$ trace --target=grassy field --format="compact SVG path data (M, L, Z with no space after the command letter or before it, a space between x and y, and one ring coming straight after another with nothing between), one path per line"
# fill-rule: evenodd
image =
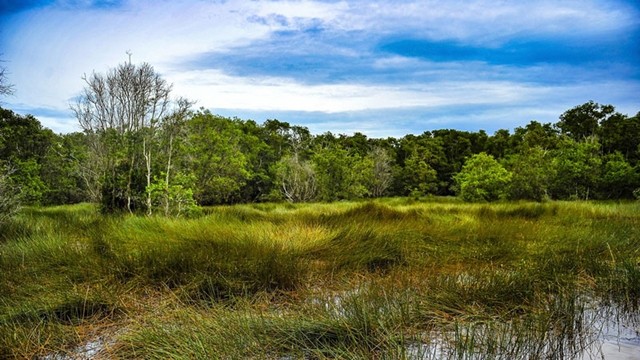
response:
M162 359L316 359L333 358L356 359L495 359L564 359L579 355L597 336L591 329L604 309L613 309L615 317L637 317L640 300L640 202L618 203L576 202L466 204L450 199L387 199L378 201L325 204L261 204L206 208L202 216L190 220L127 216L102 217L92 205L24 209L15 220L0 229L0 358L75 357Z

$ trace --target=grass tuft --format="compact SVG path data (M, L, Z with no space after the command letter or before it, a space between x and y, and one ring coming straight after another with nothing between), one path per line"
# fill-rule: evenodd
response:
M636 316L640 303L640 207L637 203L571 202L467 204L451 199L395 199L327 204L255 204L206 208L200 216L187 219L100 214L94 206L85 204L47 208L25 208L0 231L0 358L34 358L65 354L81 358L78 348L99 338L101 357L118 359L301 358L421 358L574 358L594 341L593 326L605 321L594 308L614 309L620 318Z

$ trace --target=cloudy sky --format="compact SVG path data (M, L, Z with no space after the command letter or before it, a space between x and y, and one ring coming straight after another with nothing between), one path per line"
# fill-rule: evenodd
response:
M222 115L262 121L273 118L308 127L314 133L329 131L348 134L359 131L373 137L397 136L444 128L492 132L501 128L512 129L532 121L555 122L563 111L590 100L616 106L617 111L634 116L640 109L640 6L636 0L513 0L413 0L391 1L359 0L246 1L184 0L84 0L26 1L0 0L0 56L17 93L1 100L3 106L22 114L31 113L56 133L80 130L68 106L84 87L82 75L95 71L103 73L128 59L127 51L132 52L132 62L148 62L174 87L173 94L196 100L198 106Z

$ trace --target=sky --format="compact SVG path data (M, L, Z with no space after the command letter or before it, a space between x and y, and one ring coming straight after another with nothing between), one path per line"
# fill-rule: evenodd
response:
M532 120L555 123L562 112L588 101L614 105L619 112L632 116L640 111L640 3L636 0L441 0L406 0L392 1L358 0L243 1L235 0L74 0L24 1L0 0L0 58L16 93L0 100L2 106L21 114L32 114L54 132L64 133L81 130L69 107L84 88L83 74L104 73L129 59L134 63L148 62L173 87L172 96L185 97L216 114L259 122L272 118L307 127L314 133L352 134L359 131L371 137L399 137L436 129L483 130L488 132L524 126Z

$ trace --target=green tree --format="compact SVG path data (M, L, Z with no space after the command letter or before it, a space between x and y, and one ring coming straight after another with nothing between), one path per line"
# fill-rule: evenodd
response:
M551 164L554 171L554 178L552 182L552 197L562 199L588 199L593 196L593 191L597 189L598 180L601 172L600 144L596 137L590 137L580 142L568 137L564 137L560 142L557 150Z
M602 198L633 198L633 191L640 186L640 178L636 169L629 164L621 153L617 152L603 156L603 164L602 175L600 179L600 190Z
M561 131L563 135L567 135L574 140L581 141L598 133L600 124L615 113L615 108L611 105L601 105L592 101L586 103L575 107L563 113L556 125Z
M413 153L405 160L402 174L405 192L413 196L420 196L430 194L436 191L438 183L437 174L435 170L430 166L428 162L430 154L425 147L414 150Z
M195 178L193 175L187 175L177 171L172 177L171 183L166 181L167 177L165 173L160 176L155 178L153 183L147 189L152 201L151 208L153 212L161 214L168 217L180 217L184 215L189 215L197 212L197 205L194 197L193 190Z
M55 136L51 130L43 128L38 120L31 115L21 116L10 110L0 108L0 166L5 166L11 169L11 177L14 183L19 185L22 195L21 200L29 204L39 204L47 190L47 186L43 181L41 175L42 166L51 147Z
M146 190L147 196L147 214L160 211L157 203L161 203L160 212L167 216L179 216L190 206L189 202L195 203L193 196L193 177L182 174L185 163L180 157L184 157L186 149L186 140L187 136L186 123L191 114L190 108L192 103L182 98L177 100L177 106L163 121L157 135L157 141L155 142L158 146L156 159L157 167L163 169L160 175L155 175L152 183L148 177ZM150 168L146 174L150 176ZM149 161L146 166L152 166Z
M512 174L507 170L490 155L482 152L470 157L465 163L461 171L454 178L456 186L458 190L458 194L463 200L472 202L491 201L505 198L511 180Z
M551 158L549 152L538 146L524 149L521 153L514 154L505 161L512 174L509 190L508 197L513 200L530 200L541 201L549 197L548 192L553 170L550 164Z
M633 117L630 117L617 113L602 121L599 135L602 145L604 154L611 154L617 152L621 153L633 166L640 161L640 154L638 151L640 144L640 113Z
M37 119L31 115L22 116L11 111L0 107L0 158L6 161L10 161L14 159L25 161L32 159L39 163L44 159L51 145L54 135L52 131L43 127Z
M342 134L339 136L338 141L341 145L341 146L352 154L356 154L361 157L365 157L369 153L371 148L367 136L359 132L355 132L352 136L349 136Z
M442 195L447 194L449 190L448 188L451 184L451 178L448 172L453 170L446 157L443 144L443 137L433 137L430 132L426 132L418 136L412 135L408 135L401 139L396 146L396 162L394 191L398 195L407 195L414 191L418 194L435 193ZM436 179L432 178L436 175Z
M71 204L87 201L92 201L96 198L91 196L87 187L88 174L82 171L87 168L81 165L87 160L86 140L84 134L80 133L71 133L57 136L54 138L53 143L42 163L40 172L42 180L46 186L46 191L43 197L42 203L46 205ZM99 189L93 189L94 191L99 193Z
M513 139L512 144L514 151L525 151L530 148L539 147L544 150L552 150L557 148L557 144L559 140L559 134L557 129L555 129L551 123L545 123L543 124L536 121L532 121L524 127L517 127L512 138Z
M244 134L239 125L231 119L213 115L208 111L200 111L186 123L187 139L185 168L190 170L195 176L195 182L194 195L199 205L210 205L236 202L240 198L241 191L251 176L248 159L242 149L242 145Z
M436 170L440 184L438 191L438 195L450 195L454 184L454 176L461 171L466 158L485 150L487 135L483 132L478 134L474 134L469 132L450 129L444 130L436 130L432 132L434 140L438 141L442 154L442 160L431 166Z
M363 197L368 194L363 177L366 172L366 164L358 154L351 154L339 145L335 145L321 148L316 151L312 158L316 174L319 198L324 201L330 201Z
M494 135L488 138L486 144L486 152L490 155L494 156L494 158L499 159L503 158L508 155L514 151L512 144L511 134L510 136L509 130L504 129L500 129L494 133Z
M292 126L287 123L276 120L268 120L264 122L263 126L259 126L253 121L238 122L245 135L241 144L242 151L247 158L249 171L251 175L242 190L241 201L249 202L281 199L281 183L277 182L276 163L284 157L289 156L299 156L304 159L308 159L311 135L307 128L299 126Z

